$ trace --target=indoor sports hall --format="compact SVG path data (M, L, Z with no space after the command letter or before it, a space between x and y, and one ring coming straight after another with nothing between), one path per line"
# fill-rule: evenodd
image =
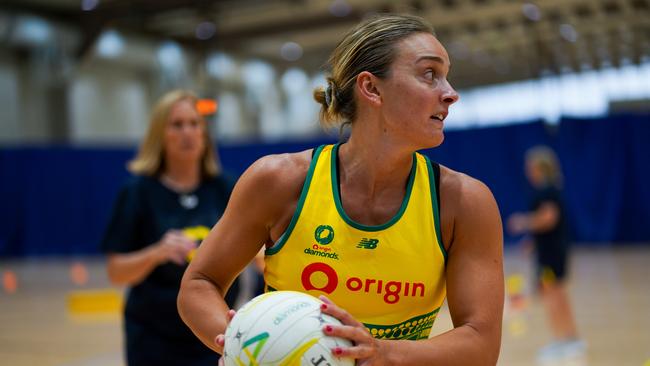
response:
M448 79L460 96L444 120L444 144L421 152L435 162L483 181L496 198L503 224L505 293L499 365L650 366L650 124L650 0L193 0L1 0L0 15L0 364L10 366L125 366L124 306L130 287L112 282L104 242L124 185L132 176L126 165L137 155L157 100L172 89L190 90L198 97L194 106L205 122L207 137L224 172L235 181L254 161L267 154L292 153L345 140L346 130L319 126L319 105L314 101L313 89L328 86L326 61L344 34L362 19L385 12L417 14L432 24L451 61ZM566 235L570 243L564 277L535 264L537 234L514 229L512 217L535 209L526 154L539 145L554 151ZM561 282L569 303L580 351L553 359L554 334L550 324L557 314L541 294L543 285ZM236 308L261 291L260 276L252 263L240 275ZM433 323L432 337L454 328L446 303ZM210 228L196 227L182 231L197 246ZM183 196L184 208L194 208L196 196Z

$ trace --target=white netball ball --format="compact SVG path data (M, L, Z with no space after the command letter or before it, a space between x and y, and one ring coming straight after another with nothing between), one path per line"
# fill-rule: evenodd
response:
M235 315L225 332L225 344L223 356L226 366L254 365L259 366L295 366L299 365L320 366L354 366L355 360L348 358L339 358L334 356L331 350L336 347L348 347L352 345L350 341L325 335L322 330L326 324L341 325L339 320L320 311L322 301L307 294L291 291L276 291L260 295L246 303Z

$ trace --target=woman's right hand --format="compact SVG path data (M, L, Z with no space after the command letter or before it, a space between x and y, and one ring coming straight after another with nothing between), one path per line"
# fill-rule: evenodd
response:
M342 357L355 359L355 364L359 366L378 366L389 365L387 360L386 347L382 347L382 341L374 338L367 329L364 324L355 319L350 313L334 304L330 299L323 295L318 297L323 303L321 306L321 312L332 316L341 321L342 325L335 325L329 324L323 327L323 331L326 335L348 339L353 343L351 347L337 347L331 350L335 357Z
M225 334L220 334L215 337L214 342L218 348L218 352L223 355L223 352L225 344ZM236 311L232 309L231 309L227 312L226 323L226 328L232 320L236 313ZM219 360L219 366L223 366L225 365L223 356Z
M173 229L167 231L161 239L156 243L155 247L156 255L160 264L165 263L170 261L179 265L184 265L187 261L188 254L197 247L196 242L188 237L182 232L182 231Z

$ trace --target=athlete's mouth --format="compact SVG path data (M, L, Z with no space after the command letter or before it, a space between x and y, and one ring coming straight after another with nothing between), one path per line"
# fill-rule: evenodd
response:
M440 121L444 121L444 120L446 117L446 113L441 112L430 116L430 118L439 120Z

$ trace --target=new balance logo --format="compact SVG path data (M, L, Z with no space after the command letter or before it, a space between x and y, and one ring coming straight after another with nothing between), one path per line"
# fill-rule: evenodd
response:
M361 240L356 247L358 248L367 249L376 249L377 245L378 245L379 241L378 239L362 238Z

